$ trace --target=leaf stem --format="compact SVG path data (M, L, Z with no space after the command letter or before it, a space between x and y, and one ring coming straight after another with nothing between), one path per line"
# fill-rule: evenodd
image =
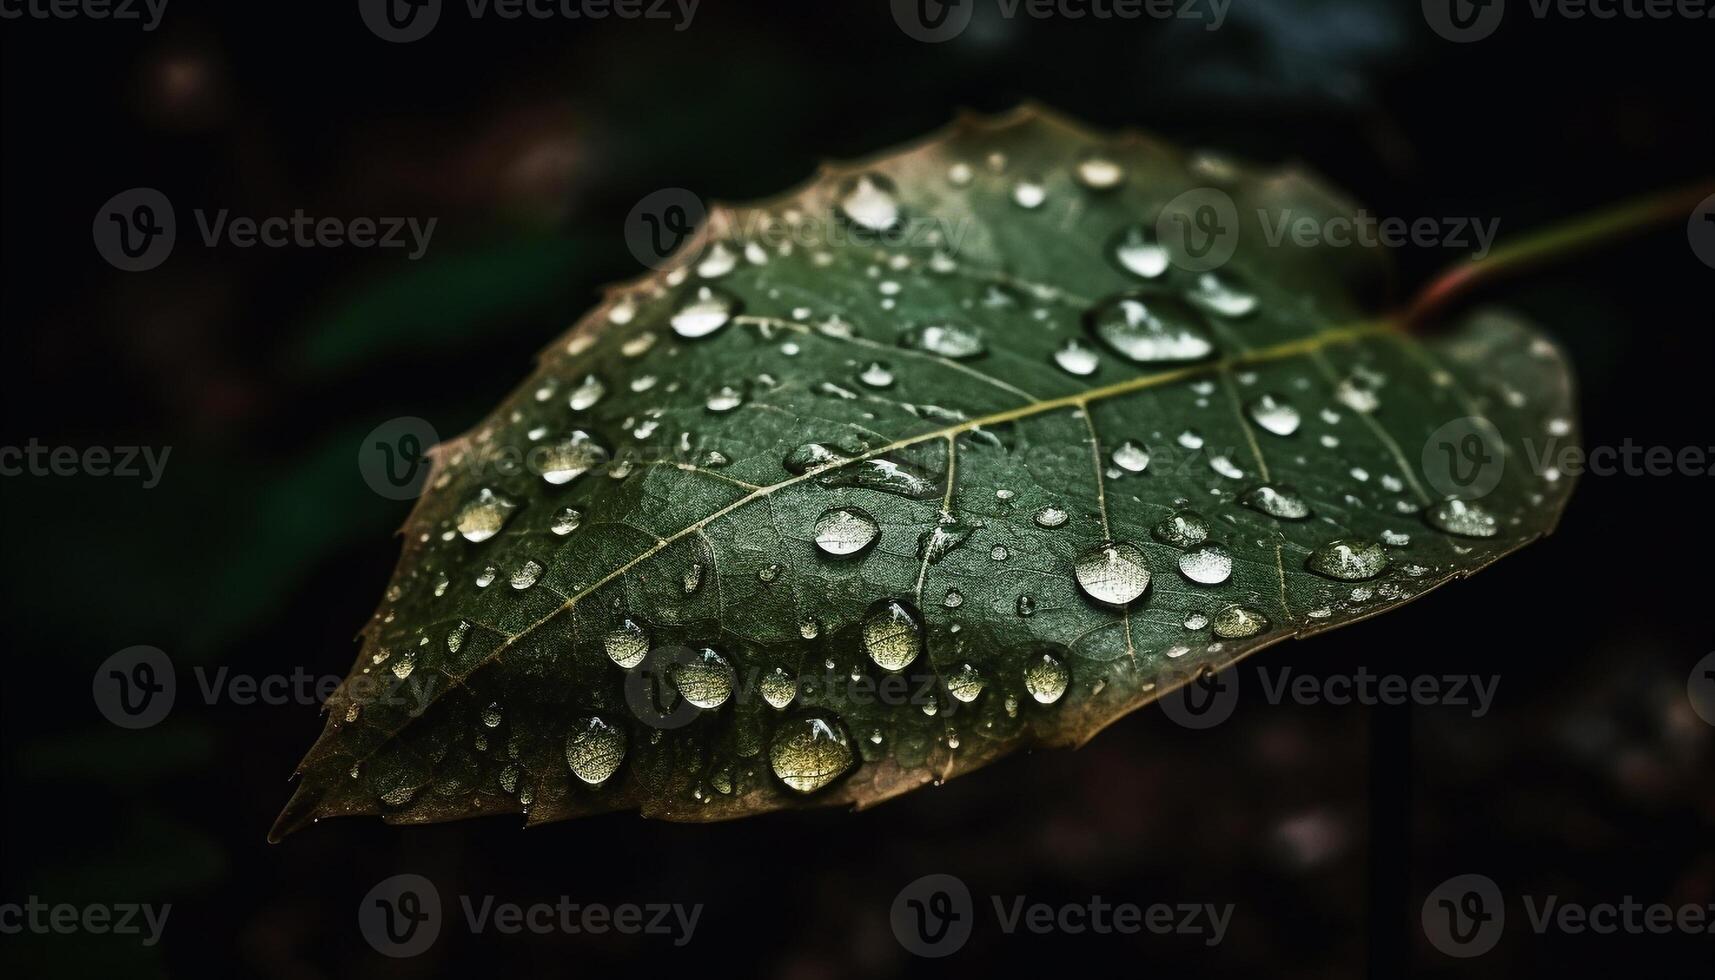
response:
M1715 182L1706 182L1623 202L1534 232L1483 257L1470 259L1447 270L1424 287L1402 315L1400 322L1407 330L1420 330L1434 317L1445 312L1450 304L1475 289L1520 272L1565 259L1591 248L1611 244L1619 239L1673 219L1685 217L1698 203L1715 191Z

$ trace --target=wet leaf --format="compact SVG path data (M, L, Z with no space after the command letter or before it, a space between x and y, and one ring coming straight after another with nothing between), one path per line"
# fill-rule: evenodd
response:
M798 193L753 209L720 209L664 272L621 288L543 355L537 372L474 431L437 449L430 485L406 526L404 555L275 834L337 814L377 814L401 824L522 811L532 823L621 808L675 820L712 820L798 805L868 804L978 768L1023 745L1073 746L1202 670L1221 668L1272 643L1372 616L1482 567L1553 528L1571 484L1527 467L1524 439L1575 441L1566 364L1542 336L1494 313L1421 341L1359 308L1354 285L1376 260L1366 249L1320 250L1266 243L1249 221L1230 262L1198 273L1193 248L1157 234L1156 217L1183 191L1217 187L1241 213L1340 214L1345 205L1303 175L1263 173L1136 137L1093 134L1036 109L965 122L925 144L854 166L831 167Z

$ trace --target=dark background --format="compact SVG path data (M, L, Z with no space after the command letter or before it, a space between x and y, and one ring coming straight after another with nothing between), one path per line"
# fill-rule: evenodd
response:
M422 415L448 435L476 421L608 282L638 273L621 234L623 217L646 192L676 185L722 201L767 196L806 178L820 159L865 155L940 126L962 107L994 112L1032 98L1104 127L1137 126L1178 142L1315 168L1380 215L1499 217L1502 240L1603 204L1709 177L1715 160L1708 58L1715 22L1537 21L1513 10L1495 38L1460 46L1432 35L1414 1L1236 0L1223 30L1150 22L980 21L955 43L923 46L898 31L884 2L705 2L684 33L663 22L471 22L456 3L427 40L382 44L347 2L281 5L172 1L159 31L79 20L0 23L2 444L173 446L164 481L13 476L1 483L4 601L2 901L172 902L165 941L150 950L125 937L0 936L8 976L432 976L464 971L524 977L673 971L800 978L1118 969L1189 976L1711 975L1715 937L1534 936L1516 896L1557 894L1569 902L1715 903L1715 730L1690 712L1685 678L1710 649L1711 486L1708 477L1586 477L1555 537L1381 619L1262 655L1305 672L1499 675L1498 706L1481 720L1452 707L1246 706L1213 732L1189 732L1150 708L1114 726L1083 750L1023 756L866 812L785 812L724 825L670 825L617 814L524 832L506 817L424 828L333 821L271 846L263 838L321 721L314 706L205 706L191 693L190 667L344 675L394 559L405 508L366 489L354 460L361 435L392 416ZM1526 313L1571 350L1589 444L1710 445L1711 271L1692 255L1682 218L1487 294ZM656 938L471 936L449 926L430 954L396 963L373 954L357 932L356 904L376 881L405 870L430 876L445 898L705 903L695 942L677 951ZM1212 950L1187 937L1002 935L988 915L954 961L914 960L893 941L886 910L903 884L931 871L958 874L978 896L1028 894L1033 901L1236 902L1232 932ZM390 251L202 248L188 222L193 206L253 215L438 215L429 255L415 264ZM1453 961L1427 945L1417 921L1424 895L1445 877L1486 873L1510 895L1508 934L1487 957ZM163 647L180 665L180 706L157 728L127 733L104 722L89 697L94 666L134 643ZM136 185L160 188L179 207L179 249L158 271L119 274L91 247L91 217L111 195ZM1415 288L1459 256L1428 249L1397 256L1401 284Z

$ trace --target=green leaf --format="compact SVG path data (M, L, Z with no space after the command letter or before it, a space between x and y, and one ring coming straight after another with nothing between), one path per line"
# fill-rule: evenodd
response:
M1203 670L1220 669L1268 645L1372 616L1478 569L1551 529L1571 487L1528 468L1526 439L1575 439L1567 366L1547 340L1498 313L1424 341L1364 312L1353 298L1375 250L1301 248L1263 241L1262 222L1245 221L1233 259L1206 278L1173 265L1150 277L1148 248L1115 255L1130 226L1146 228L1183 191L1218 186L1243 214L1337 215L1347 207L1303 175L1259 173L1130 135L1095 135L1037 109L966 121L915 147L849 167L830 167L800 191L757 208L719 209L667 270L618 290L542 357L538 371L476 430L437 449L429 487L406 526L404 556L275 835L327 816L374 813L403 824L522 810L532 823L621 808L675 820L715 820L797 805L868 804L978 768L1022 746L1073 746ZM1478 501L1446 503L1430 436L1463 417L1499 462L1498 484Z

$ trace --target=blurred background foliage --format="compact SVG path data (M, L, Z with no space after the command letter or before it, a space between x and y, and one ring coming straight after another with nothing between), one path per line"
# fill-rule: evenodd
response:
M623 217L648 191L678 185L726 202L772 195L809 177L820 159L865 155L940 127L962 108L993 112L1033 98L1103 127L1136 126L1180 143L1313 168L1379 215L1498 217L1502 240L1591 207L1708 175L1715 152L1703 24L1509 20L1490 41L1454 46L1426 30L1415 2L1236 0L1222 31L1190 23L1005 20L989 3L957 42L921 46L897 30L884 2L703 4L688 31L650 22L470 22L457 5L424 42L381 44L346 3L278 7L174 0L158 32L90 22L12 22L1 36L3 444L172 446L164 482L8 477L4 494L4 826L0 900L174 902L166 942L147 950L119 937L4 937L8 975L426 976L463 968L516 976L679 968L801 978L927 973L888 934L885 910L900 886L923 873L954 872L981 894L1239 903L1232 935L1215 951L1182 938L1106 937L1103 952L1144 968L1207 975L1349 976L1408 962L1413 973L1505 976L1564 967L1706 964L1710 937L1586 940L1513 934L1484 960L1459 965L1427 948L1414 930L1420 896L1446 876L1483 870L1509 889L1599 900L1715 901L1715 740L1684 703L1685 673L1712 645L1698 556L1712 544L1707 480L1588 478L1556 538L1386 618L1264 656L1313 675L1371 671L1500 674L1496 713L1253 706L1211 733L1191 733L1146 710L1079 751L1023 757L864 814L786 814L715 827L655 825L621 814L523 834L506 819L401 831L368 821L323 825L274 848L262 842L295 763L321 726L314 708L195 704L192 665L249 673L344 674L393 560L406 507L369 492L355 467L359 439L381 420L418 414L450 436L476 421L608 284L639 273L622 240ZM1710 273L1671 226L1504 288L1492 297L1524 310L1568 346L1578 368L1590 443L1709 444ZM429 956L386 964L358 938L354 906L375 881L406 869L430 875L442 889L519 900L704 901L704 933L685 951L611 937L508 940L446 934ZM387 250L202 248L189 228L196 207L253 215L409 215L440 220L421 262ZM92 670L113 651L142 642L165 648L180 666L180 705L166 723L140 734L107 726L88 698ZM180 211L179 249L159 271L116 274L90 248L89 217L111 194L134 185L161 188ZM1075 937L1006 937L979 928L959 967L1053 969L1090 950ZM1398 298L1459 256L1423 249L1398 255Z

